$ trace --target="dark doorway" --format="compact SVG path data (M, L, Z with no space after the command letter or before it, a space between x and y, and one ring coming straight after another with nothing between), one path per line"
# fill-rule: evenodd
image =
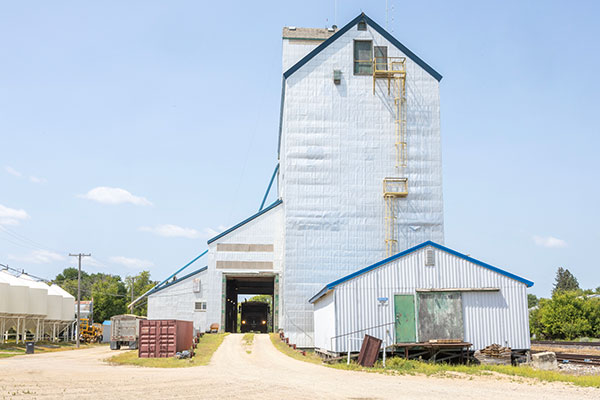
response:
M275 296L275 285L276 277L273 275L267 276L261 275L257 276L239 275L226 275L226 284L224 304L225 316L225 332L235 333L239 331L238 322L238 295L269 295L273 297L271 315L270 327L274 327L273 315L275 314L277 305L278 296Z

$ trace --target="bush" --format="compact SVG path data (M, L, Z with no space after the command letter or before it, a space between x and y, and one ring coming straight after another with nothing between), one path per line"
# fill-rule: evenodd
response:
M561 339L572 340L582 336L595 337L600 337L600 299L587 297L580 291L556 291L553 295L551 299L540 299L537 309L532 310L530 317L530 326L532 334L534 334L540 339Z

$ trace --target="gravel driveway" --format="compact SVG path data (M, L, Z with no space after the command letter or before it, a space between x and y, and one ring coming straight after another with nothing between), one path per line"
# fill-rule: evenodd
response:
M339 370L295 360L282 354L272 346L268 335L256 335L250 355L242 345L242 335L228 335L213 357L210 365L190 368L165 369L110 365L103 361L113 353L106 347L16 357L0 360L0 398L11 398L144 399L184 398L193 399L435 399L561 399L600 399L600 390L552 383L519 382L515 379L491 377L431 378L420 376L391 376L380 374Z

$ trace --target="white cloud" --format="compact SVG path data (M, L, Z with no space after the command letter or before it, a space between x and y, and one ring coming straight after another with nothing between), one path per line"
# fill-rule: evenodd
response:
M35 183L45 183L46 181L46 179L37 177L35 176L30 176L29 178L30 182Z
M134 258L130 258L122 256L115 256L109 258L110 262L114 263L119 264L128 268L135 269L141 269L141 268L153 266L153 263L149 261Z
M19 256L12 255L8 255L8 258L17 261L37 264L48 263L56 261L61 261L65 259L64 256L54 252L46 250L33 250L30 254Z
M193 239L201 237L201 233L197 230L192 228L187 228L171 224L166 224L162 225L158 225L154 227L140 227L139 230L141 231L154 233L154 234L165 237L182 237L186 238Z
M535 244L542 247L551 248L562 248L567 247L567 242L561 239L556 238L551 236L544 237L535 235L537 236L533 236L533 240Z
M30 217L26 211L22 209L14 209L4 206L0 203L0 225L18 225L20 221L30 218Z
M220 225L216 230L211 228L205 228L203 232L204 232L204 236L209 239L215 236L219 235L219 234L227 229L227 227Z
M17 177L21 177L23 175L20 172L9 166L5 166L5 171L12 175Z
M92 189L83 195L78 196L101 203L106 204L115 204L130 203L136 205L147 206L152 204L150 201L143 197L136 196L124 189L108 187L97 187Z

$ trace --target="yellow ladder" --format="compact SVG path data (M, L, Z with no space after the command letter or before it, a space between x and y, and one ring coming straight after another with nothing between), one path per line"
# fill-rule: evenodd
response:
M395 142L396 152L396 171L398 176L402 176L403 168L407 166L407 127L406 74L406 57L373 57L373 91L375 95L376 79L383 79L387 80L388 95L391 95L393 80L393 94L395 110L395 128L396 138ZM398 252L398 241L396 237L396 227L397 199L408 196L408 178L383 178L383 194L385 205L385 239L386 253L388 257Z

